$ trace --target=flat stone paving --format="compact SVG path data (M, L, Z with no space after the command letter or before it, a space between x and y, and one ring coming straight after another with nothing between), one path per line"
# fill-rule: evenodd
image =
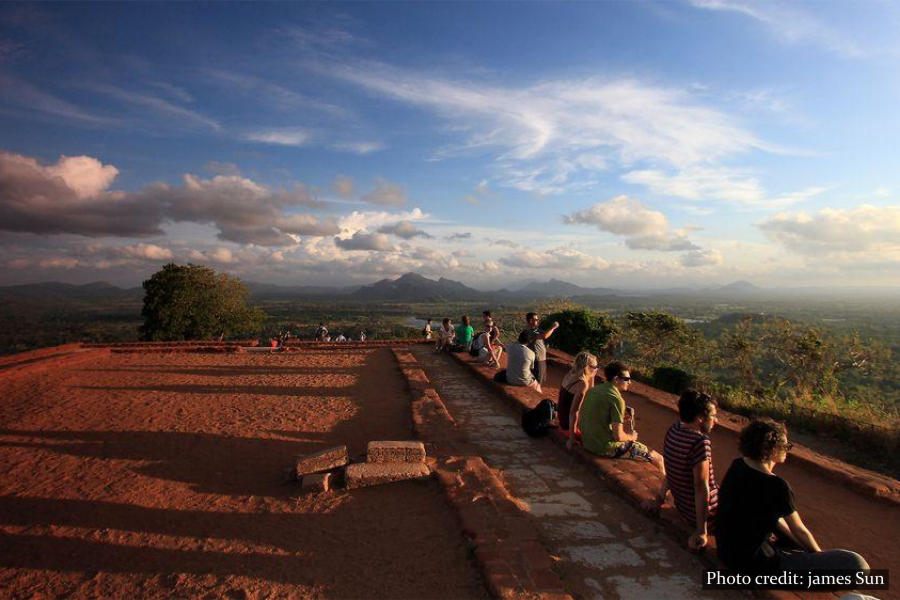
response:
M557 560L554 568L569 593L580 599L615 599L665 598L671 600L702 598L746 598L741 592L704 592L700 586L704 564L658 529L657 525L613 493L590 472L549 440L529 438L521 429L518 414L447 355L434 355L429 348L413 347L411 351L419 361L468 441L475 446L487 464L498 471L509 489L535 517L542 543Z

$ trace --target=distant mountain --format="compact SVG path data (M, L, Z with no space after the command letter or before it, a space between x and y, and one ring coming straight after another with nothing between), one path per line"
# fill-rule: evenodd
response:
M741 280L720 287L717 291L721 293L752 294L757 294L764 291L763 289L745 280Z
M143 299L143 291L142 287L126 288L121 288L104 281L99 281L80 285L57 282L48 282L0 287L0 298L10 300L31 301L42 302L47 301L78 300L85 301L105 299Z
M287 299L301 297L335 297L348 296L352 293L358 290L361 286L336 287L320 286L285 286L273 284L253 282L245 282L251 292L253 300L274 299Z
M608 288L589 288L556 279L552 279L545 282L533 282L521 288L516 294L518 296L534 298L571 298L577 296L609 295L619 293L615 290Z
M436 281L415 273L407 273L396 279L383 279L371 285L365 286L350 294L351 298L362 301L393 301L416 302L461 301L485 298L488 294L469 287L457 281L441 278Z

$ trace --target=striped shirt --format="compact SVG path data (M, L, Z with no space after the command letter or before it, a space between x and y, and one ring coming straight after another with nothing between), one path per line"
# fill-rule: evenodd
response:
M676 507L682 517L692 525L696 525L695 501L693 471L694 466L704 461L709 461L709 483L710 490L708 520L712 520L716 512L718 501L718 488L715 479L712 461L711 441L708 436L698 431L687 428L680 421L669 428L665 438L663 452L667 482L672 492Z

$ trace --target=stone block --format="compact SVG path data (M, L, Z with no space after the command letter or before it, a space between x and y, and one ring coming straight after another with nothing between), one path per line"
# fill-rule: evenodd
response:
M431 473L426 463L416 463L400 462L398 463L361 463L348 465L345 470L345 484L347 488L351 489L400 481L424 477Z
M372 463L393 463L397 462L420 463L424 462L426 454L424 444L417 441L370 441L367 446L367 462Z
M302 476L301 489L305 492L321 492L328 491L331 486L331 479L332 475L329 471L324 473L315 473Z
M314 473L331 470L348 464L348 454L346 446L340 446L331 448L312 454L297 457L296 472L298 477Z

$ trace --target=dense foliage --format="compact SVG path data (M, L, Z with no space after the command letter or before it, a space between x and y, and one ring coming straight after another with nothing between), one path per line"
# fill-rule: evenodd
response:
M617 328L610 318L602 314L597 314L583 308L581 309L566 309L549 315L542 321L542 327L547 328L553 321L558 321L560 326L552 338L552 345L574 355L585 348L599 355L607 353L608 346L613 339L617 332Z
M202 266L190 264L184 266L168 264L143 283L145 294L142 315L144 322L140 329L141 338L150 341L199 340L231 336L258 332L265 315L261 310L248 305L250 294L248 289L240 280Z

